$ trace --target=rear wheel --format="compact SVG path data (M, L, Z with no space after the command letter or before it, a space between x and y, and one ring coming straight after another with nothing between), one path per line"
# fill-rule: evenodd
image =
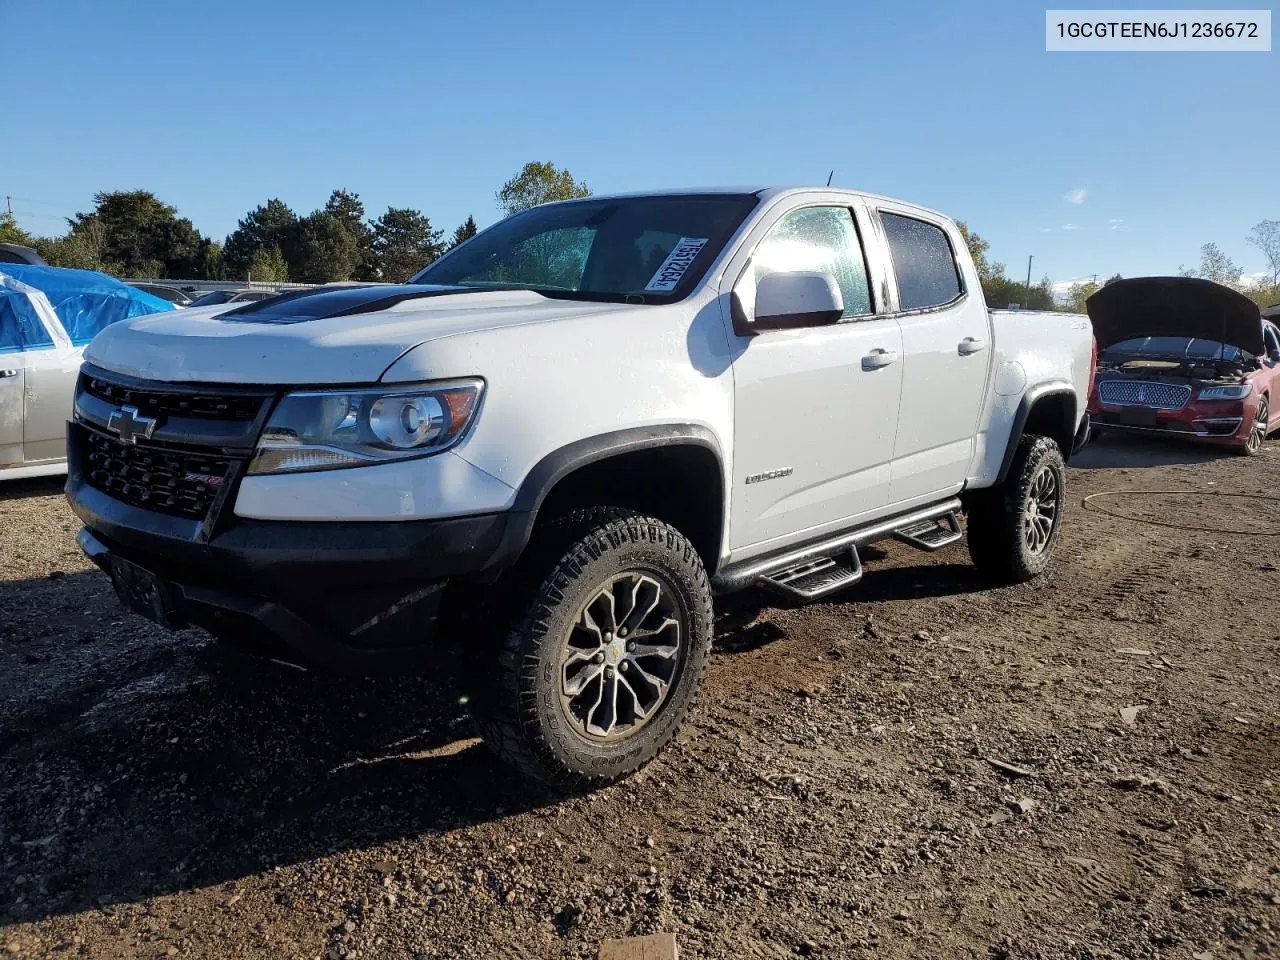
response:
M712 639L712 609L709 582L697 552L678 531L657 519L606 508L581 512L549 525L508 583L515 592L515 621L492 655L477 665L473 713L485 741L500 757L524 773L559 789L599 787L629 775L649 761L670 741L692 707L709 658Z
M1005 583L1025 582L1040 574L1049 563L1057 540L1065 504L1065 467L1061 451L1056 442L1048 437L1025 436L1020 441L1007 478L999 487L975 492L967 503L967 537L971 559L984 574Z
M1268 431L1269 419L1269 397L1263 394L1259 400L1253 423L1242 450L1247 455L1256 455L1260 452Z

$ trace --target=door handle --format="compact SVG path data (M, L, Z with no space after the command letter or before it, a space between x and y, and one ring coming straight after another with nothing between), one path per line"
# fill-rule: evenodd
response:
M862 367L864 371L872 371L886 367L897 361L899 355L897 351L878 348L873 350L862 358Z
M974 354L979 352L985 348L985 342L984 338L966 337L958 344L958 351L960 355L965 356Z
M0 379L15 377L22 371L17 369L0 369Z

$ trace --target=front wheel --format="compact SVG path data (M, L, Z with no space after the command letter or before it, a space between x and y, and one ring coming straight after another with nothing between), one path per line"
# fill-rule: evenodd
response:
M491 656L479 662L472 711L485 741L500 757L528 775L554 787L569 790L602 786L628 776L649 761L672 739L692 707L710 655L713 623L710 586L698 552L676 529L658 520L606 507L582 512L548 525L531 544L531 554L510 577L509 587L517 592L515 621Z
M1021 583L1036 577L1048 566L1057 540L1065 505L1065 465L1060 448L1053 439L1037 436L1021 438L1007 478L999 487L975 492L967 504L967 530L969 551L974 564L985 574L1003 583Z
M1256 455L1260 453L1268 432L1269 420L1269 398L1263 394L1259 399L1253 423L1244 445L1241 449L1245 455Z

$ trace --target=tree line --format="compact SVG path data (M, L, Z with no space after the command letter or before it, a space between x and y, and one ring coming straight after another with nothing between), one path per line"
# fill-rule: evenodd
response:
M1072 283L1062 299L1055 298L1049 276L1045 276L1035 285L1009 279L1005 273L1005 264L988 260L989 243L968 228L964 222L957 222L977 269L987 303L993 307L1004 307L1011 303L1019 303L1022 308L1038 310L1064 310L1085 313L1087 299L1103 286L1122 278L1118 272L1102 282L1090 281ZM1262 220L1252 228L1245 241L1262 253L1266 266L1262 276L1246 281L1241 268L1222 252L1215 242L1206 243L1201 247L1199 264L1193 267L1179 266L1179 275L1208 279L1240 291L1263 307L1280 304L1280 220Z
M280 199L270 199L245 215L222 243L201 234L191 221L147 190L105 191L95 194L93 211L68 217L66 234L54 237L34 236L21 228L13 216L0 212L0 241L32 246L51 265L94 270L127 277L321 283L351 280L403 282L446 251L476 234L477 224L471 215L446 238L419 209L390 207L377 218L368 219L359 194L335 188L323 206L301 217ZM550 163L533 161L496 191L498 206L507 215L540 203L590 195L587 185Z
M301 217L280 199L270 199L245 215L222 243L200 234L190 220L146 190L96 193L93 211L69 217L67 233L57 237L31 236L8 214L0 213L0 242L15 242L34 247L50 264L103 271L117 276L320 283L345 280L402 281L478 231L471 215L446 238L419 209L392 207L370 220L358 194L335 188L323 206ZM1005 265L988 259L989 243L961 221L959 227L975 264L987 303L995 308L1017 303L1024 309L1085 311L1085 301L1103 285L1121 278L1118 273L1103 282L1073 283L1063 299L1055 297L1048 275L1031 285L1008 277ZM1179 267L1181 275L1204 277L1240 290L1263 306L1280 303L1280 220L1261 220L1245 240L1261 252L1267 265L1265 277L1246 283L1241 270L1215 243L1204 243L1197 267ZM504 216L546 202L590 196L589 186L550 162L529 162L494 194Z

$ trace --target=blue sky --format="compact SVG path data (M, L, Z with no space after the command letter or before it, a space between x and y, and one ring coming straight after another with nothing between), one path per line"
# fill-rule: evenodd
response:
M448 232L470 213L482 226L497 218L493 192L528 159L551 159L602 192L696 185L821 183L834 167L836 184L912 199L966 220L1019 278L1034 253L1033 273L1059 280L1116 272L1131 275L1167 273L1197 260L1199 244L1213 239L1250 273L1263 263L1243 238L1258 219L1280 219L1280 54L1045 53L1043 4L894 2L875 8L843 0L789 0L785 3L427 2L88 3L0 1L6 77L24 79L22 97L8 99L0 182L22 224L35 232L61 232L60 217L89 208L95 190L150 188L214 238L223 238L246 211L275 195L303 213L321 205L334 186L359 192L372 216L389 205L418 207Z

